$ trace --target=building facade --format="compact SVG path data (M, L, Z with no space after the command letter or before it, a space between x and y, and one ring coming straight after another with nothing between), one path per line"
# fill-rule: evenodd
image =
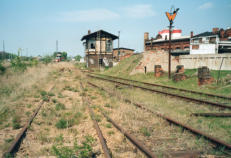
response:
M134 54L134 49L132 49L120 47L121 48L117 48L113 49L113 55L114 61L118 61L117 62L129 57Z
M219 30L219 28L213 28L212 32L204 32L192 37L190 41L190 54L214 54L227 53L231 53L231 29L224 30L222 29Z
M157 34L156 38L153 38L149 39L149 33L146 32L144 35L144 50L147 51L154 51L158 50L167 51L169 50L169 30L166 29L161 31ZM172 55L176 56L189 54L190 52L190 36L182 36L182 31L179 29L174 29L176 30L172 30L171 41L171 43Z
M118 39L118 36L114 35L103 30L101 30L91 33L90 30L89 30L87 35L83 36L81 40L81 41L85 41L83 42L85 49L85 58L87 65L87 67L91 68L95 68L106 67L112 66L113 58L113 40Z

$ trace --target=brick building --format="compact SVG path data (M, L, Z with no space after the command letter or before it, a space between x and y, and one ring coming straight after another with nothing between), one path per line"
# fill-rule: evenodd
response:
M165 29L165 30L160 31L156 37L157 38L150 38L149 40L149 33L144 33L144 50L147 51L149 50L154 51L159 50L168 51L169 47L169 30ZM172 31L171 41L172 55L176 56L189 54L190 52L190 36L183 36L181 35L182 31L178 29L176 29ZM193 33L191 33L191 36L193 36Z
M128 57L129 57L134 54L134 49L132 49L120 47L121 48L117 48L113 49L113 57L115 61L120 61Z
M91 33L90 30L89 30L87 35L83 36L81 40L82 41L84 41L85 51L85 58L87 65L87 67L92 68L96 68L112 66L113 58L113 40L118 39L118 36L114 35L103 30L101 30Z

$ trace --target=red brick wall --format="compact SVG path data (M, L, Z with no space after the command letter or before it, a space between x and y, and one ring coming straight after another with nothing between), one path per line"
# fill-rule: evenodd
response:
M155 43L150 43L150 45L145 44L145 50L163 50L167 51L169 48L169 41L165 41L167 42ZM172 50L174 50L178 48L184 50L186 46L187 47L189 48L190 46L190 41L188 40L184 40L186 41L173 41L171 42L171 46Z

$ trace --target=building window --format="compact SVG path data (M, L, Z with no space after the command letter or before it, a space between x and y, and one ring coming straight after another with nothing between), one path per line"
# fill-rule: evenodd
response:
M199 49L199 45L192 45L192 49L194 50L198 50Z
M187 50L189 49L189 46L185 46L184 49Z
M216 43L216 37L211 37L209 41L209 43Z
M95 40L89 40L88 43L88 48L91 49L95 49Z
M103 59L99 59L99 65L101 65L102 67L103 63Z
M93 49L95 49L95 47L94 43L91 43L91 44L90 48Z
M108 52L112 52L112 41L111 40L107 40L106 43L106 51Z

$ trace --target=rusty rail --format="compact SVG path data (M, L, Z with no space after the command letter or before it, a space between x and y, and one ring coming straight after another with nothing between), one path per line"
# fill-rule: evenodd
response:
M5 158L5 157L14 155L18 150L22 141L25 136L27 131L34 119L37 115L42 106L42 105L46 102L42 100L39 104L38 107L28 121L20 131L10 146L7 150L3 155L2 157ZM49 91L51 91L54 87L55 86L51 87Z
M136 88L140 88L140 89L148 91L155 92L171 96L176 97L187 100L199 103L203 103L205 104L214 106L222 108L231 109L231 106L229 106L222 104L214 102L203 100L198 99L189 97L176 94L166 92L158 90L153 89L140 86L128 83L126 83L122 82L109 79L107 79L100 77L89 75L87 76L98 79L107 81L116 83L124 85L132 86Z
M173 86L168 86L157 84L145 82L138 81L136 80L132 80L124 78L112 76L100 74L87 72L91 74L103 76L111 78L118 79L126 81L134 82L147 85L150 86L154 86L158 87L171 89L178 90L183 92L187 92L195 94L204 95L214 97L220 98L224 99L231 100L231 97L219 95L217 95L209 93L200 92L192 90L189 90L181 88L171 87Z
M132 135L126 131L114 121L108 116L103 112L101 111L104 116L109 122L113 124L113 126L114 126L125 136L138 148L147 156L151 158L158 158L153 154L155 153L153 153L148 149L138 140Z
M151 110L150 109L145 107L145 105L140 105L142 104L135 103L128 99L123 99L124 102L130 103L142 109L154 114L155 115L164 119L169 122L173 124L181 127L187 130L196 135L198 135L202 136L214 144L218 146L223 146L225 148L230 150L231 148L231 144L229 144L212 136L194 128L185 124L175 120L160 113L155 112ZM94 84L90 82L88 82L88 84L95 87L105 91L106 92L113 96L117 96L105 89ZM118 98L121 99L121 97Z
M138 140L132 135L126 131L114 121L110 118L105 113L101 111L101 112L106 119L114 125L112 126L114 126L125 136L139 149L147 156L151 158L158 158L153 154L155 153L153 153L148 149ZM94 115L94 114L90 107L89 108L89 103L88 106L90 112L93 117ZM100 133L100 131L99 127L97 127L99 129L97 129ZM98 126L98 125L96 121L95 121L97 125ZM102 140L104 140L103 138Z
M93 122L94 127L96 131L102 147L104 154L105 158L111 158L110 152L108 147L106 143L106 141L98 124L95 118L95 116L92 110L89 105L90 104L87 98L86 99L85 101L84 97L82 97L83 102L86 102L87 103L87 107L89 111L91 118ZM80 82L80 83L82 90L84 89L83 86L82 82Z
M231 113L193 113L190 115L198 116L211 117L231 117Z

